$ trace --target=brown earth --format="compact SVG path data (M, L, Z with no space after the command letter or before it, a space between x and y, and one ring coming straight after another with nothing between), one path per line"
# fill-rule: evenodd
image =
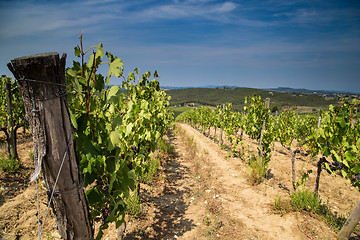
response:
M313 214L302 212L287 213L283 215L276 213L273 209L273 203L279 196L287 200L292 189L290 154L281 145L276 143L272 152L272 158L270 162L271 176L259 185L253 186L248 180L249 169L242 159L227 156L228 152L220 148L219 144L185 124L177 124L178 133L169 137L169 141L175 146L175 154L162 162L160 173L150 185L142 184L140 197L142 202L142 211L138 217L126 216L126 230L122 233L123 239L336 239L336 233L327 226L322 218ZM29 184L27 180L32 172L33 160L29 158L29 153L32 149L31 140L22 142L19 147L20 156L23 166L19 174L11 175L0 172L1 201L0 212L0 239L37 239L37 223L36 192L34 183ZM324 203L328 204L335 213L347 215L360 199L360 193L342 178L330 175L323 171L320 181L319 194ZM297 177L309 169L314 170L306 184L311 191L314 186L316 167L316 162L310 158L299 155L296 159ZM46 221L42 239L60 239L55 227L54 219L50 215ZM46 193L39 183L41 216L44 216L46 209ZM120 239L115 228L112 224L102 239ZM244 136L244 149L256 152L256 143ZM0 154L4 152L6 148L2 148ZM212 137L215 132L210 131Z

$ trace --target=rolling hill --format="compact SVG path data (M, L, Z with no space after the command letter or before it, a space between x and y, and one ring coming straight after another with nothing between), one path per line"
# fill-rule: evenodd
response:
M270 98L270 109L285 109L292 108L299 106L317 109L326 108L331 104L338 104L338 98L326 98L322 96L313 94L309 95L310 94L291 93L273 91L251 88L187 88L185 89L174 89L166 90L166 93L171 96L170 104L173 106L183 106L189 103L194 103L197 105L204 105L215 106L229 102L233 104L233 109L240 111L243 109L245 97L255 94L260 95L263 99Z

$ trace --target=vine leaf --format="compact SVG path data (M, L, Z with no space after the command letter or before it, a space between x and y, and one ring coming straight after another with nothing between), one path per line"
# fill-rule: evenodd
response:
M121 77L123 73L123 65L124 67L122 60L119 58L115 58L109 65L108 76L107 74L106 80L106 84L109 84L110 79L113 74L116 77Z
M110 151L114 149L116 145L120 143L121 141L118 130L116 130L111 132L110 131L110 135L109 137L110 141L108 147L108 148Z

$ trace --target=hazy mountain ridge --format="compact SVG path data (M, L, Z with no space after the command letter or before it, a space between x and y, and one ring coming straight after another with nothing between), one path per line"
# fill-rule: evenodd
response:
M262 90L270 91L283 92L291 93L296 94L308 94L325 95L333 97L337 97L338 95L342 96L343 95L360 95L360 90L359 92L355 91L350 91L330 90L314 90L302 88L301 88L279 87L277 88L263 88ZM192 87L186 87L166 86L162 86L162 89L168 89L170 90L196 88L206 88L217 89L215 88L224 89L230 89L243 88L247 88L245 87L232 86L224 85L206 85L208 86Z

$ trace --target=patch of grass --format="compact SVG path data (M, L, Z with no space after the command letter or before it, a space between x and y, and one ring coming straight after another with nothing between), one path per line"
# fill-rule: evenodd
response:
M290 200L284 200L279 197L274 201L273 206L274 211L278 213L283 214L290 212L297 211L305 211L310 213L315 214L324 220L326 224L336 232L339 232L342 227L346 221L347 218L331 211L328 204L324 204L318 196L311 192L307 189L299 189L299 190L290 194ZM357 226L355 230L355 234L360 234L360 226Z
M139 180L141 183L148 184L152 182L154 178L158 171L158 169L160 165L160 161L156 158L154 159L152 159L148 165L145 171L139 176Z
M0 155L0 169L4 172L10 173L14 173L18 171L19 170L21 166L21 162L18 159L12 158L9 159L6 155L2 155L1 157Z
M165 158L167 156L174 156L175 154L175 147L170 143L164 139L160 139L158 142L158 144L157 148L159 151L160 158Z
M259 158L253 155L251 156L250 156L248 164L248 170L247 174L249 182L253 185L256 185L261 183L265 178L266 173L268 168L266 164L264 164L262 160Z
M315 194L311 192L307 189L303 189L298 191L291 194L290 196L292 205L297 212L302 210L316 214L323 218L327 225L331 227L334 231L339 232L346 220L345 216L339 216L333 213L329 208L327 204L323 204L320 198ZM356 231L359 233L360 226L358 227Z
M219 230L222 226L222 221L221 221L215 216L214 215L212 219L210 215L206 215L204 219L204 222L207 227L208 225L208 227L205 233L205 236L210 239L215 239L217 238L217 234Z
M194 159L196 155L197 147L195 140L194 142L194 137L186 137L186 139L185 143L187 151L189 158L190 158Z
M290 200L283 200L280 195L277 199L276 197L274 204L273 202L273 208L275 212L283 215L284 214L293 211L293 208Z
M183 112L187 111L188 110L192 109L192 107L184 106L180 106L182 107L173 107L169 108L174 112L174 119L180 114Z
M162 174L158 174L160 166L166 161L174 156L175 156L175 147L168 141L164 139L159 139L157 148L155 152L151 156L151 157L150 161L146 163L146 166L144 163L144 168L141 170L142 174L139 174L139 182L146 184L150 184L156 176L160 176L160 178Z
M203 220L206 226L210 226L211 222L211 218L210 215L205 215L204 220Z
M32 160L34 160L34 153L35 152L31 151L29 153L29 158Z
M321 210L322 202L321 204L321 199L316 195L311 192L307 189L303 190L300 190L291 194L290 195L292 205L296 211L302 211L302 210L315 213L319 213Z
M126 208L126 213L132 216L133 217L138 217L141 212L141 205L139 197L136 190L131 194L130 194L128 198L125 200Z

